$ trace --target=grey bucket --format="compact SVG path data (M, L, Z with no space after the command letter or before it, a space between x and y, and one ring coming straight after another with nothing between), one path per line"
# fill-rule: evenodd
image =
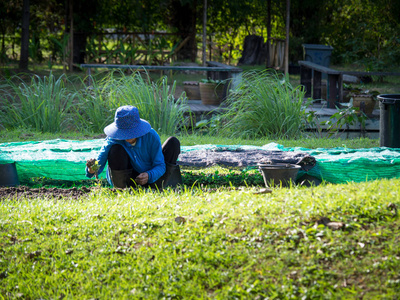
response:
M3 164L0 164L0 186L17 186L19 185L19 181L15 162L11 163Z
M290 186L291 181L294 185L299 169L302 168L298 165L281 163L276 163L274 164L259 164L259 169L263 176L264 182L267 187L279 186L286 187Z

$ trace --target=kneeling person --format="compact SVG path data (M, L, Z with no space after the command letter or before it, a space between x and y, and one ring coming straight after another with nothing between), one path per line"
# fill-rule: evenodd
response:
M108 160L107 179L110 184L117 188L134 187L138 185L145 187L149 187L161 190L168 186L175 186L182 183L182 180L179 167L176 163L180 152L180 141L175 137L169 137L161 146L161 141L158 134L147 121L140 118L138 109L133 106L121 106L116 110L114 122L103 129L107 136L97 158L99 166L97 174L101 174ZM96 172L90 167L86 167L86 176L90 178L94 176Z

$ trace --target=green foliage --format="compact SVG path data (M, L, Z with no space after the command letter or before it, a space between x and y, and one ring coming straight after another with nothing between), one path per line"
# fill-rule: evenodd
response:
M70 130L72 116L70 111L76 94L74 90L70 90L66 88L67 77L63 75L57 78L51 74L42 78L36 75L32 77L29 83L25 82L22 77L15 76L5 80L2 88L0 98L4 108L0 111L1 117L1 122L4 127L9 129L22 128L29 128L43 132L52 132L52 133Z
M326 131L328 138L333 136L338 137L347 130L349 130L349 127L352 125L360 124L361 128L365 128L365 123L368 118L363 112L360 112L359 108L355 108L350 105L350 106L343 108L339 108L335 113L331 115L327 121L320 121L318 117L315 113L315 111L311 110L306 114L305 122L312 127L317 127L317 136L321 138L322 136L323 127L326 127Z
M39 63L43 61L43 55L40 46L40 41L38 38L35 33L32 35L32 39L29 42L29 57L32 59L34 63Z
M203 135L214 135L218 133L218 129L223 125L221 123L221 119L220 115L215 115L208 119L203 119L197 122L196 121L195 128L196 134Z
M229 136L253 138L265 137L274 138L293 138L299 136L301 132L301 127L304 111L303 100L305 93L301 86L294 88L286 78L279 75L275 72L267 70L260 72L247 72L243 73L242 80L238 87L230 93L227 100L228 108L227 112L223 113L222 117L226 122L221 129L221 133Z
M325 122L325 125L328 125L327 131L329 137L334 134L338 134L343 127L346 126L348 130L349 125L360 124L362 128L365 128L365 121L367 120L367 116L364 113L353 107L347 107L349 108L340 109L330 117L329 121Z
M212 60L216 60L233 64L239 60L242 54L244 40L247 35L255 35L262 36L266 42L268 36L266 27L268 16L267 1L260 0L250 1L227 1L217 0L207 7L207 28L208 38L211 42L216 44L218 51L212 54L216 57ZM280 1L271 1L271 36L275 38L284 38L285 34L284 25L284 20L285 5ZM201 17L197 20L199 28L201 25Z
M240 171L230 170L219 170L219 168L212 168L211 170L201 171L203 170L198 171L188 170L182 172L183 184L193 187L194 186L207 186L211 188L228 187L255 186L260 186L264 185L263 177L258 170L245 169Z
M105 299L111 298L154 299L164 298L245 299L271 298L284 299L357 299L361 296L366 299L395 299L399 293L399 258L400 224L398 213L400 194L400 180L394 179L342 185L328 185L310 188L274 189L271 194L255 194L256 189L247 188L242 190L218 189L213 192L196 188L183 190L178 193L169 190L162 193L139 191L111 191L107 189L96 189L80 200L51 198L33 199L27 198L3 199L0 208L0 295L6 298L41 299L65 298L84 299L90 298ZM340 228L332 227L331 220Z
M322 1L306 0L291 1L290 28L290 61L296 63L302 56L302 43L322 44L333 45L332 63L352 63L356 61L365 65L365 69L377 71L398 65L400 54L398 37L400 8L399 1L375 0L326 0ZM108 37L103 50L107 54L99 54L90 42L96 34L111 29L121 33L124 38L131 32L153 32L179 33L179 37L174 36L165 43L164 37L156 40L145 37L143 41L150 51L145 57L146 63L161 63L159 57L151 50L169 49L187 36L191 36L190 42L185 45L179 55L185 57L187 53L195 53L196 43L195 36L201 34L203 5L201 1L186 0L138 1L87 1L74 4L74 30L87 36L89 40L88 47L80 49L93 59L112 59L106 55L111 55L122 63L128 57L114 52L129 53L137 59L138 53L132 50L140 43L115 43L114 37ZM276 39L285 39L286 1L258 0L251 1L233 0L229 1L213 0L207 11L207 43L214 45L210 52L211 59L234 64L238 61L242 54L244 38L249 35L257 35L267 39L268 11L268 3L271 3L271 38ZM68 2L52 1L31 2L31 31L34 35L36 41L30 45L33 60L39 61L41 52L45 61L49 61L49 55L54 55L54 45L48 45L48 36L67 32L68 20L65 20ZM18 1L1 1L0 6L0 35L2 40L0 54L0 58L3 62L18 59L17 41L20 36L22 1ZM196 54L192 54L191 60L196 60ZM111 44L118 45L110 49Z
M67 64L66 60L69 54L69 51L67 51L67 47L69 38L69 34L65 34L61 37L59 37L51 35L49 37L50 48L52 51L52 55L55 57L52 57L52 61L56 62L58 60L56 59L60 59L60 63L65 66Z
M111 73L110 77L106 77L98 79L95 77L90 77L85 80L91 81L91 85L89 85L79 91L78 98L79 100L76 106L74 106L74 110L76 118L75 121L76 127L81 128L89 132L102 132L105 126L113 122L115 110L119 107L119 104L112 101L109 96L113 93L114 89L112 76L114 76Z
M86 46L87 50L86 54L88 59L88 63L106 63L111 64L115 63L122 64L135 64L139 56L138 51L140 48L133 43L125 42L121 39L117 40L116 42L105 39L103 35L94 35L90 37L89 41Z
M329 34L330 26L330 15L334 9L331 5L331 3L336 1L324 1L323 4L319 1L309 0L304 0L300 1L292 1L290 6L291 14L290 26L291 34L290 47L297 51L295 53L291 52L290 61L296 62L304 58L297 59L303 52L301 45L302 43L309 44L317 44L321 43L325 45L325 41L321 39L324 35Z
M200 80L200 82L205 83L211 83L215 84L219 85L217 84L222 84L226 82L226 80L220 80L209 78L204 78Z
M186 108L185 103L186 99L183 95L178 99L174 99L175 85L175 81L172 85L168 85L167 77L163 77L156 81L152 81L148 73L143 74L139 72L129 75L119 71L111 73L107 76L99 80L95 78L88 78L93 84L80 92L80 100L74 108L75 110L79 128L86 128L93 132L101 132L105 126L113 121L115 111L119 106L126 105L131 105L135 106L139 109L141 117L149 122L155 130L162 134L170 135L174 134L183 122L183 113Z
M184 122L183 115L186 107L184 94L179 99L174 99L175 87L175 82L169 85L166 77L162 77L156 81L152 81L149 75L138 72L131 75L126 75L122 72L113 72L104 77L94 77L86 78L77 82L72 82L64 74L57 79L51 74L42 78L36 75L32 77L31 82L26 82L25 78L16 76L3 81L1 97L4 109L0 110L2 127L10 130L18 128L30 129L43 132L77 131L88 133L103 131L104 127L113 121L115 110L121 105L133 105L138 107L142 118L146 119L160 134L173 135ZM84 87L76 91L75 86ZM92 85L85 85L88 81Z
M399 30L400 24L398 17L400 7L396 1L367 1L353 0L351 1L344 1L340 5L332 7L331 22L336 25L331 27L329 34L325 34L330 43L335 49L336 55L345 63L359 63L363 64L366 71L382 71L387 70L398 64L400 55L399 44L399 40L396 33Z

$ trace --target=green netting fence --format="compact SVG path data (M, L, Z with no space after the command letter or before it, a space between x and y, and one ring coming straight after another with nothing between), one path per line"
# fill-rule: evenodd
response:
M351 181L358 182L383 178L400 178L400 148L388 148L384 147L360 149L337 148L327 149L308 149L299 147L289 148L273 143L262 146L224 145L209 145L183 146L180 151L211 150L219 147L235 150L239 148L244 149L251 149L306 152L315 158L317 162L315 166L307 172L300 172L299 177L305 174L333 183L345 183ZM27 182L33 178L41 177L58 180L78 181L88 179L85 175L85 163L87 159L96 157L103 143L103 139L82 141L66 140L54 140L35 142L16 142L0 144L0 164L16 162L18 176L21 183ZM105 179L105 171L99 177Z

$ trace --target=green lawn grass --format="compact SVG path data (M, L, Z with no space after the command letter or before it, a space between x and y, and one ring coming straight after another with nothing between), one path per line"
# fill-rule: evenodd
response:
M361 148L366 148L379 147L379 139L359 138L350 139L330 138L303 138L287 140L287 139L276 140L265 138L255 140L235 138L225 138L217 136L208 135L192 134L190 135L182 133L183 134L177 134L182 146L190 146L207 144L228 145L250 145L261 146L270 143L276 143L288 147L302 147L311 149L320 148L326 148L345 147L354 149ZM58 139L75 140L83 140L104 138L105 134L101 133L84 134L77 132L58 133L54 134L50 133L42 133L35 131L24 129L18 129L16 130L1 130L0 143L15 142L38 141ZM161 141L167 140L168 136L161 135Z
M254 188L209 190L188 188L179 192L170 191L152 193L139 191L112 192L108 189L93 190L85 199L2 199L0 207L0 299L250 299L397 299L400 292L400 234L400 222L397 212L400 205L400 179L387 179L354 184L326 185L309 188L275 188L271 194L256 194ZM328 218L342 228L335 230L327 222Z

